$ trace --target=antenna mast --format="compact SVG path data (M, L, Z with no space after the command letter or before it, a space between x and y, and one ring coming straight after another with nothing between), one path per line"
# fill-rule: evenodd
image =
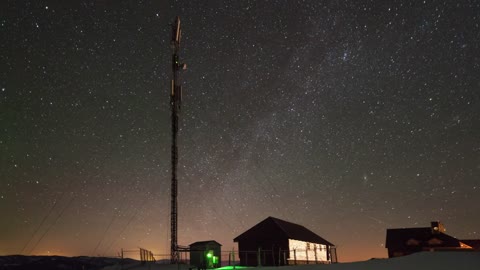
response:
M179 253L177 239L178 241L177 234L178 227L177 220L178 215L177 208L177 190L178 186L177 177L178 155L178 149L177 145L179 114L181 108L182 90L179 80L179 72L186 69L186 64L180 63L179 59L180 43L181 37L180 18L177 16L172 26L172 34L171 45L173 50L172 59L173 78L171 82L171 88L170 101L171 111L172 133L171 160L171 240L171 263L174 264L179 262Z

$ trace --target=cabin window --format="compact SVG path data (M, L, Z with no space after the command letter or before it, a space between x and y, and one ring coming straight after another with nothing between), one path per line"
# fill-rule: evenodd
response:
M444 242L443 241L437 238L433 238L429 240L428 243L430 245L440 245Z

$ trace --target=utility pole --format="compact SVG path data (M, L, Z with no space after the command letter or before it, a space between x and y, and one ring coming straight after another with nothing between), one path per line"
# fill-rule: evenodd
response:
M171 108L172 135L171 158L171 238L171 263L174 264L179 262L178 240L177 236L178 226L177 219L178 215L177 208L177 191L178 185L177 178L178 156L178 152L177 141L179 125L179 119L178 115L181 109L182 87L179 81L179 72L186 69L186 64L180 63L179 59L180 43L181 37L180 18L177 16L172 26L172 33L171 46L173 50L172 59L173 78L171 84L170 104Z

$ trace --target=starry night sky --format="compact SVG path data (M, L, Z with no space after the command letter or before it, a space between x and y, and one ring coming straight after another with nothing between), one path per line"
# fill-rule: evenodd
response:
M340 262L386 256L385 237L387 228L428 226L431 220L442 220L451 236L480 239L480 1L235 1L4 1L0 2L0 127L0 254L116 255L121 248L144 247L157 253L169 253L170 169L170 136L171 24L176 15L181 16L183 33L181 57L189 69L181 74L184 90L179 139L179 244L185 245L202 240L218 240L226 251L234 247L233 238L270 215L303 225L336 245Z

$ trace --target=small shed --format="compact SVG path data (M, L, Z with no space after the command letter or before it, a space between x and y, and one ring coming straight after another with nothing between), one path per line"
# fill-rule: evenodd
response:
M190 264L196 266L200 268L209 269L221 267L221 244L213 240L206 241L201 241L193 243L189 245L190 249Z
M328 263L336 262L336 253L335 246L331 243L303 226L273 217L269 217L235 238L233 242L238 242L240 265L245 266L275 266L293 264L305 264Z

